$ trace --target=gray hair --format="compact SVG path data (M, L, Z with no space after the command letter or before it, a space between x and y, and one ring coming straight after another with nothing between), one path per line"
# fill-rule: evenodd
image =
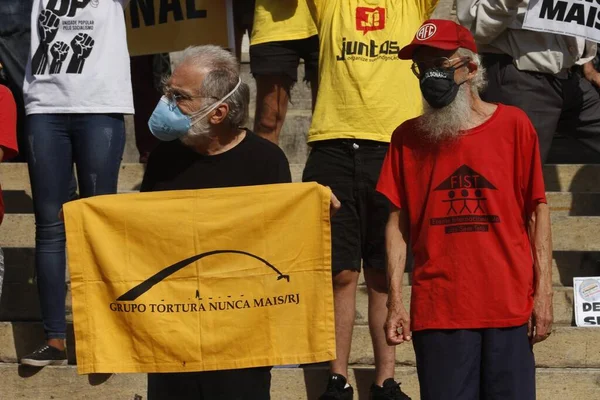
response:
M486 73L484 66L483 68L481 57L480 55L468 49L464 48L459 48L456 53L458 57L468 57L478 66L477 72L474 78L469 82L471 89L474 93L480 93L487 86Z
M201 87L198 90L200 96L213 99L216 101L222 98L235 88L240 78L240 70L239 63L234 55L227 50L221 47L213 45L202 45L189 47L183 51L181 59L178 65L187 64L191 64L196 67L207 71ZM248 85L242 82L236 91L227 99L223 102L229 106L229 111L225 121L232 127L235 128L243 126L248 119L250 91Z

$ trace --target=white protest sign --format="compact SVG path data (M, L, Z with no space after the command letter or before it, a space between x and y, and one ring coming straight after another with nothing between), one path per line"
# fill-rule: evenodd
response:
M576 325L580 327L600 327L600 277L583 277L573 279L575 306L575 313Z
M529 30L559 34L584 38L591 41L600 42L600 5L598 1L586 0L530 0L523 24L523 28Z

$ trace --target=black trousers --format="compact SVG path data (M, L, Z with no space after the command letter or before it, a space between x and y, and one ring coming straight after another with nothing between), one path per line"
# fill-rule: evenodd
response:
M514 66L512 58L508 55L490 54L483 54L483 64L487 70L488 86L482 94L483 101L501 103L515 106L521 108L530 118L538 134L542 163L547 160L554 134L559 133L580 139L600 153L600 95L596 88L577 70L569 71L563 78L551 74L521 71Z
M270 400L271 367L256 368L190 373L174 373L148 374L148 400Z
M535 400L535 365L534 358L527 334L527 325L518 327L497 329L452 330L430 330L413 332L413 343L415 351L420 388L421 400Z

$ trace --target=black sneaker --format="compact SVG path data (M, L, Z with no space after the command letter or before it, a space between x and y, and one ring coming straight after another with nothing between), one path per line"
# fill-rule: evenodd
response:
M343 376L338 374L332 374L329 379L326 391L319 397L319 400L353 400L353 394L354 392L351 386L346 387L347 383L347 379Z
M37 367L41 367L51 365L67 365L67 356L65 350L58 350L57 348L47 345L43 345L32 353L24 357L22 357L20 361L22 365L25 365Z
M392 378L388 378L383 382L383 386L378 386L373 383L370 389L371 400L411 400L411 398L401 391L400 384Z

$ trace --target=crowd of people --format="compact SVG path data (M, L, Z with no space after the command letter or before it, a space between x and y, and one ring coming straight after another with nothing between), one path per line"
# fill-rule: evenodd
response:
M312 95L313 117L307 137L311 149L302 178L332 188L332 267L337 358L330 363L330 374L319 400L352 400L354 391L348 377L357 287L362 268L368 292L368 320L375 362L375 378L370 390L372 400L409 400L394 377L396 345L413 341L422 399L535 399L533 344L547 339L552 329L551 228L541 169L556 131L574 135L600 151L600 76L592 64L597 44L584 39L525 30L522 26L528 1L457 0L457 21L430 19L438 0L264 0L232 2L238 47L233 52L211 45L188 48L163 85L154 76L171 69L163 54L129 62L124 15L127 0L87 1L9 0L0 4L0 19L19 25L6 33L0 23L0 63L5 66L7 87L0 86L0 160L16 156L17 142L28 163L36 224L35 265L46 341L20 360L26 366L66 365L65 274L65 228L60 216L61 207L78 192L80 198L115 193L125 140L124 114L134 114L134 98L141 93L135 130L149 130L139 155L147 165L141 191L198 189L291 182L290 168L284 152L277 146L301 58ZM271 368L181 374L150 374L148 399L270 399ZM250 89L240 76L240 37L250 32L250 66L257 88L253 131L244 126L248 122ZM403 282L406 263L413 257L410 313L403 306ZM64 19L93 21L92 34L59 28ZM23 53L24 40L30 41L28 54Z

